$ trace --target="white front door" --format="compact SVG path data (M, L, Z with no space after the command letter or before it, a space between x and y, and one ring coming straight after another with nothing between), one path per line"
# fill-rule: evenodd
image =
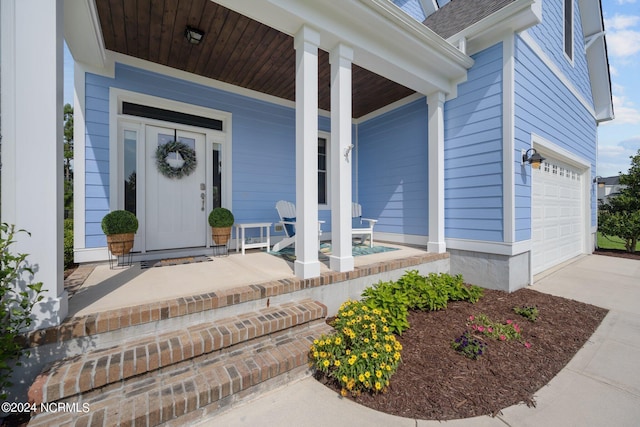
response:
M205 139L204 134L146 125L146 144L145 157L146 161L145 222L146 250L158 250L206 246L208 229L206 206ZM180 141L196 151L196 168L191 174L177 178L170 178L160 173L156 164L156 151L159 146L174 140Z

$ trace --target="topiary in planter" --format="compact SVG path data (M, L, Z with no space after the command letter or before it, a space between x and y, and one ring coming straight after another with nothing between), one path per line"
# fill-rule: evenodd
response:
M212 236L215 243L219 245L227 244L231 234L231 228L234 223L234 216L227 208L218 207L213 209L209 215L208 220L209 224L212 228Z
M132 249L134 241L134 235L137 231L138 227L138 221L135 215L129 211L121 210L117 210L109 213L104 217L101 224L103 232L107 235L107 241L109 249L113 255L119 256L128 254Z

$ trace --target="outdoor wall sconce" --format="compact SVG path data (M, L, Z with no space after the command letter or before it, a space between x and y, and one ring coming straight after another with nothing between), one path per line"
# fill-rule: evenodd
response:
M349 162L349 155L351 151L354 147L354 146L355 145L351 144L345 148L344 156L346 161Z
M204 32L198 29L192 28L194 27L187 26L185 30L185 36L188 41L192 44L197 45L202 41L204 34Z
M545 158L538 153L534 148L531 148L526 151L522 150L522 166L527 162L535 169L540 169L541 165Z

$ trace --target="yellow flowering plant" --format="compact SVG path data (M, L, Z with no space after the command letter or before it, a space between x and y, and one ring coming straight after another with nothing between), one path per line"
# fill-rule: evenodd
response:
M330 335L323 335L315 340L310 350L311 365L328 377L335 379L342 387L341 394L344 396L348 394L357 395L364 391L373 393L384 392L389 385L390 378L396 371L401 360L402 346L390 330L387 317L388 313L378 309L372 309L357 301L347 300L340 308L333 325L337 332Z

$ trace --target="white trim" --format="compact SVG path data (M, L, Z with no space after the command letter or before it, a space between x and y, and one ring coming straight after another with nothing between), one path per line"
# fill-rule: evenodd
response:
M535 133L531 133L531 146L538 150L550 152L550 155L572 166L582 169L590 168L591 164L588 160L565 149Z
M511 243L482 241L462 239L452 238L446 238L447 249L461 250L481 253L485 253L509 256L515 256L530 251L532 246L531 240L527 240Z
M109 208L114 210L123 208L123 196L120 184L123 173L123 156L120 138L121 130L128 129L138 131L138 146L141 141L146 141L145 125L168 127L176 127L175 123L130 116L121 114L122 102L126 101L219 120L223 121L223 130L219 131L185 125L177 125L180 129L205 135L205 164L207 165L205 179L207 189L212 187L212 179L210 173L212 166L209 154L212 150L214 143L222 144L223 168L223 183L222 206L232 210L232 126L232 114L224 111L189 104L181 102L111 87L109 93L109 153L110 163L109 167L110 175L109 179L110 191ZM145 206L138 197L138 217L141 224L139 237L136 242L136 246L142 253L146 252L146 241L144 233ZM137 163L140 176L144 176L145 172L144 160L145 154L138 153ZM211 199L207 197L207 210L210 211L213 205ZM207 241L207 246L211 245L211 238L208 234ZM139 188L138 196L144 192L145 188Z
M514 141L515 127L515 38L512 32L510 35L503 40L503 104L502 108L503 124L503 142L502 146L503 152L503 223L503 240L510 243L515 241L515 180L514 155L515 145Z
M471 55L495 44L503 39L505 33L512 33L522 31L540 23L542 19L542 9L541 0L517 0L496 12L455 34L446 40L454 46L464 45L465 51L467 55Z
M78 63L74 61L74 158L74 192L74 262L81 262L76 258L79 249L85 248L86 244L85 226L86 216L86 174L85 162L86 158L85 121L85 72L82 66Z
M445 231L444 159L444 113L445 93L438 91L427 96L428 113L427 117L428 123L428 138L426 142L428 146L428 195L429 209L428 222L429 232L428 251L438 253L446 252Z
M569 151L542 137L532 132L531 137L531 146L542 154L546 154L580 170L583 190L582 196L583 220L583 253L591 253L589 238L591 231L591 192L592 178L591 163L586 159Z
M425 95L419 93L415 93L385 106L378 109L372 112L360 117L353 120L353 124L358 125L375 118L397 109L425 97Z
M375 238L377 243L387 242L420 246L425 247L428 243L428 236L418 235L404 234L374 231ZM325 236L325 233L323 233L323 241Z
M295 102L256 91L209 78L155 63L115 52L109 52L113 57L115 62L126 65L167 76L172 77L205 86L211 88L221 90L228 92L279 105L295 109Z
M596 114L594 109L582 95L573 84L555 63L552 59L548 57L542 49L527 31L520 33L520 37L524 43L525 42L550 70L572 93L576 98L592 116L596 119Z

